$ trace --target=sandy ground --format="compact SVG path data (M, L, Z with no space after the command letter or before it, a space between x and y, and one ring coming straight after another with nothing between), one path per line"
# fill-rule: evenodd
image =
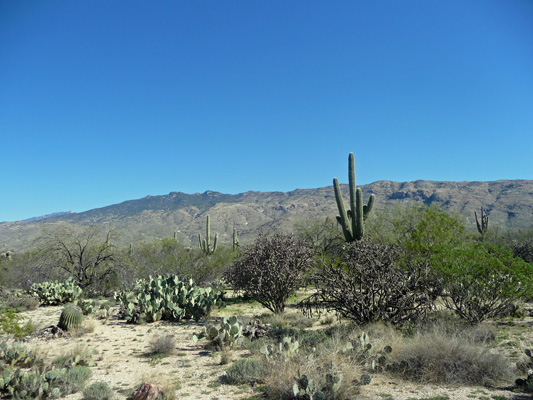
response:
M25 344L31 348L39 347L46 359L51 360L77 347L82 346L93 351L96 365L91 368L93 373L89 383L105 380L117 394L117 399L126 399L144 381L164 383L176 389L176 398L205 399L248 399L257 394L251 387L226 385L221 382L225 370L229 365L220 365L220 354L208 351L200 344L193 344L192 334L202 331L202 323L186 322L177 323L159 322L143 325L130 325L117 318L116 313L108 320L86 319L85 326L94 327L93 331L78 337L50 339L32 338ZM532 397L514 393L510 390L479 387L448 387L416 384L374 374L372 383L362 389L359 399L395 399L402 400L413 399L442 399L446 398L462 400L477 399L481 400L530 399ZM148 353L150 341L157 335L174 335L177 347L173 355L160 359L152 359ZM47 307L24 313L24 317L30 318L37 329L57 324L63 307ZM246 355L247 351L235 351L233 355L234 360ZM214 316L222 316L236 310L217 310ZM65 398L72 400L82 399L82 394L78 393ZM528 332L533 336L532 329Z

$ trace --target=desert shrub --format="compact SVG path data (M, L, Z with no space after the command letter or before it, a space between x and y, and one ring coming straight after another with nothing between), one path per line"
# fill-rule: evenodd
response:
M67 369L65 374L58 379L58 384L62 393L66 394L70 394L79 392L84 386L86 382L92 374L91 370L86 366L81 365L77 365Z
M345 245L335 254L322 260L322 268L310 278L317 291L298 305L310 316L314 310L319 311L323 309L336 311L341 316L361 324L382 320L395 324L424 317L432 308L439 291L435 281L425 268L398 265L400 254L397 247L375 243L370 241L361 241Z
M226 370L226 374L224 378L224 381L229 384L248 384L252 385L264 382L266 373L266 369L264 360L253 358L245 358L235 362Z
M53 360L52 364L59 368L70 368L74 366L85 366L89 367L94 366L94 362L92 360L94 351L82 345L78 345L69 351Z
M366 223L365 234L372 241L384 244L396 244L403 250L406 257L412 261L423 262L437 249L442 246L446 247L455 244L465 238L465 227L459 215L452 215L441 210L435 204L430 207L410 204L408 205L400 205L382 210L375 210Z
M150 342L150 346L149 348L151 354L163 354L168 355L173 353L176 347L176 342L175 338L171 335L163 335L161 336L154 336Z
M512 232L507 234L503 240L506 246L510 248L513 252L513 255L520 258L529 263L533 263L533 230L529 230L524 232Z
M252 298L274 313L282 313L289 297L294 292L301 280L304 272L311 265L313 258L313 252L302 243L298 241L291 235L277 234L272 236L260 235L252 246L246 248L225 275L225 279L237 290L244 291L245 295Z
M327 252L338 245L344 243L345 240L341 232L338 231L337 227L337 223L334 218L327 217L324 219L311 219L301 220L294 223L294 230L296 237L304 242L309 247L319 254Z
M308 349L311 349L328 340L332 335L332 331L324 330L306 330L289 327L272 326L267 333L268 337L277 342L279 342L285 337L291 337L299 342L300 347Z
M28 321L23 325L20 324L22 317L13 312L14 311L8 308L3 311L0 311L0 330L6 334L13 335L17 338L21 338L28 335L35 330L31 321Z
M455 313L447 309L443 309L434 313L426 320L412 327L410 332L410 336L417 334L432 332L436 334L442 333L442 334L461 337L470 342L480 344L487 344L494 341L496 337L496 331L493 325L485 323L480 323L472 324L461 318Z
M472 342L465 334L450 334L442 331L434 330L426 332L417 333L412 339L399 348L394 348L393 356L395 369L399 374L408 379L424 383L433 383L483 385L510 378L511 367L508 360L499 354L492 353L486 345Z
M204 286L211 285L221 278L224 272L231 264L235 254L229 249L219 245L216 252L207 257L198 249L191 249L186 247L178 241L171 238L166 238L160 241L149 243L136 244L134 252L124 251L121 257L124 268L118 271L121 282L132 284L138 279L147 279L151 275L160 275L173 274L179 276L183 280L193 279L198 285Z
M100 381L101 382L96 382L86 387L83 391L83 400L110 400L114 398L114 393L107 383Z
M438 272L442 280L446 294L444 298L446 306L462 318L473 323L498 316L509 309L520 297L532 295L533 279L533 264L529 264L518 258L514 258L511 252L501 247L485 244L477 244L453 249L445 249L434 256L433 269Z
M309 328L313 326L316 319L310 318L300 313L282 314L278 314L266 313L259 316L258 317L262 322L269 325L273 327L291 327L297 329L302 329Z
M314 351L298 351L287 357L271 357L266 360L264 365L267 372L264 379L265 385L265 396L269 399L282 399L307 398L311 394L323 393L326 399L339 399L354 398L360 391L364 373L357 361L344 356L340 353L329 348L325 348ZM310 391L302 395L295 395L295 384L298 390L304 389L303 381L313 382L313 392Z
M5 305L11 309L15 312L19 312L29 310L34 310L38 308L39 304L39 300L34 297L30 296L13 296L6 300Z

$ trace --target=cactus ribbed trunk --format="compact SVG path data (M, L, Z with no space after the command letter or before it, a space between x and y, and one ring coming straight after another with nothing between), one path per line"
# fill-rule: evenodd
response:
M213 244L211 247L210 225L210 217L211 216L207 215L206 230L206 238L202 240L202 237L200 233L199 236L199 246L200 250L204 252L206 255L210 255L214 253L217 247L218 235L218 233L215 234L215 238L214 239Z
M339 183L337 178L333 178L333 183L336 201L339 213L337 220L341 226L346 242L352 242L357 240L361 240L364 234L364 223L374 204L375 197L372 193L366 206L363 202L363 195L361 189L356 187L354 154L350 152L349 159L349 183L350 209L346 211Z

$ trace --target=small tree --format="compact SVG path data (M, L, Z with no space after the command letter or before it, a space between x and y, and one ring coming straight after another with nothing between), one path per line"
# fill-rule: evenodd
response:
M516 300L522 297L532 297L533 279L533 264L526 263L522 259L513 257L512 252L501 247L484 244L478 244L450 249L446 249L434 256L433 269L440 274L447 295L444 299L446 306L462 318L472 323L477 323L489 318L496 317L510 308Z
M283 312L288 298L294 292L302 277L305 270L313 263L313 252L302 243L296 240L292 235L280 234L269 236L261 234L252 246L245 249L225 275L225 279L237 290L241 290L255 300L271 311L277 314Z
M36 241L37 254L35 260L41 268L60 269L64 275L73 277L76 284L83 289L93 285L99 284L114 277L117 260L113 243L114 231L110 230L105 233L101 228L94 226L80 228L66 224L62 224L57 226L45 227L41 235Z

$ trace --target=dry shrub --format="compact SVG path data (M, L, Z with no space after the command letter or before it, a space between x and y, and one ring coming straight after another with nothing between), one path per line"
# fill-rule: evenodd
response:
M150 354L164 354L168 355L173 353L176 347L176 343L175 338L171 335L164 336L154 336L150 343Z
M342 376L341 385L335 393L328 392L327 398L332 400L352 398L360 392L360 387L357 383L364 373L359 358L343 353L343 348L349 340L350 335L357 337L357 328L351 327L309 337L305 337L306 330L300 332L302 341L308 341L308 344L301 344L297 353L289 358L273 358L264 364L266 370L265 383L265 392L268 399L294 399L293 388L297 377L306 375L309 380L313 380L316 387L320 390L327 386L326 375L331 374L335 376Z
M29 311L37 309L39 306L39 301L37 298L30 296L22 296L18 297L12 297L7 299L6 304L7 307L17 311L23 311L27 310Z
M427 332L419 332L402 346L400 345L393 349L392 357L394 361L402 364L396 364L401 375L408 379L424 383L467 384L465 385L485 385L510 378L511 365L505 357L491 352L488 346L476 342L467 336L466 331L453 333L433 329Z
M276 314L283 313L288 299L294 293L301 281L305 272L313 264L313 251L290 235L277 233L271 236L260 234L252 246L247 247L235 261L232 266L224 275L225 280L237 290L252 298L271 311Z
M244 383L252 385L264 382L267 371L266 370L266 363L264 360L253 358L245 358L235 362L227 369L224 377L224 381L229 384L244 384Z
M175 392L181 388L181 383L178 377L174 377L168 374L168 370L152 370L147 374L143 374L140 380L140 383L134 387L139 387L144 382L148 382L156 385L160 387L164 395L163 398L165 400L175 400L177 397Z
M345 245L329 256L322 259L320 268L309 279L316 289L315 293L299 303L299 307L308 315L312 316L313 312L334 311L341 316L362 325L379 321L384 321L394 324L399 324L424 318L434 307L434 302L439 293L438 285L426 268L415 264L401 265L399 248L391 245L384 245L366 240Z
M300 376L306 375L308 378L313 380L318 388L326 386L326 374L342 375L342 384L331 400L351 398L360 392L360 387L353 382L360 379L363 372L359 365L338 353L330 351L313 353L294 357L287 361L279 360L268 365L268 370L265 380L265 392L268 399L294 399L293 388L299 373Z

